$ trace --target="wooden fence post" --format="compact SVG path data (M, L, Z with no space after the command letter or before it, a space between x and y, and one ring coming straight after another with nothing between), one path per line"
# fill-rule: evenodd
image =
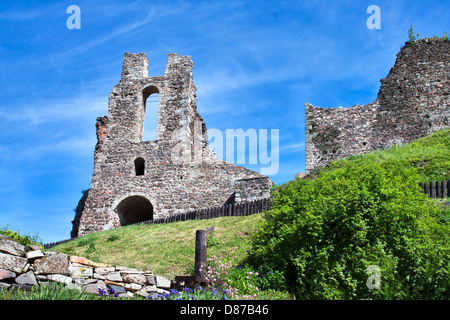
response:
M435 198L435 184L432 180L430 183L430 196L431 198Z
M441 198L441 188L440 181L436 181L436 198Z
M448 180L447 183L447 198L450 198L450 180Z
M205 277L205 273L207 258L207 231L205 230L197 230L196 233L195 257L195 276Z

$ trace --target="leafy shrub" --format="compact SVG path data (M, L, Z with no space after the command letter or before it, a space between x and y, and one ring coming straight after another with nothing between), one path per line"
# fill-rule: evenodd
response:
M409 42L414 43L415 41L419 39L419 34L414 34L413 26L412 24L408 32L408 34Z
M108 242L112 242L120 239L120 236L117 234L111 234L107 239L106 241Z
M266 214L259 231L254 234L250 258L253 264L283 271L289 288L299 299L448 299L449 285L449 226L436 220L436 206L427 205L426 196L420 193L417 183L420 179L415 168L405 168L402 164L391 162L383 164L371 162L365 164L348 161L324 170L313 180L299 180L289 183L274 196L274 206ZM369 276L367 268L373 265L378 266L380 271L380 289L369 289L367 283Z
M281 291L286 289L286 283L284 275L284 273L276 270L275 271L271 270L268 271L263 273L259 272L257 277L256 279L256 283L257 287L261 290L270 290Z
M1 228L0 230L0 234L3 234L16 241L25 246L36 244L34 245L39 245L43 250L43 244L37 233L34 237L29 234L20 234L19 231L13 231L8 228L8 226Z

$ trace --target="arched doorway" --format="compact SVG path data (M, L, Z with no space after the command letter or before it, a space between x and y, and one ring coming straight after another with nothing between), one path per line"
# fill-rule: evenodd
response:
M117 211L119 219L121 226L124 226L153 219L153 207L150 201L144 197L140 196L131 196L121 201L117 207Z

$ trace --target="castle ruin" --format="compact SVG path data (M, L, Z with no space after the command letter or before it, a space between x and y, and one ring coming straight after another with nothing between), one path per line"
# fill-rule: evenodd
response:
M145 54L125 53L123 63L121 80L113 89L109 97L108 116L97 118L96 131L98 140L94 154L94 168L91 185L79 203L73 223L71 237L78 237L89 233L110 229L143 221L166 217L191 210L270 197L271 179L256 172L218 159L214 152L209 148L206 126L196 107L196 88L193 81L193 63L190 57L170 53L163 76L148 77L148 60ZM154 93L159 95L156 135L156 141L143 141L144 122L147 98Z
M396 145L402 145L428 135L434 131L450 127L450 107L449 98L450 76L450 41L442 39L422 39L415 42L408 42L399 52L395 63L387 77L381 80L381 85L377 98L374 102L362 106L356 105L350 108L318 108L306 102L305 107L305 168L307 174L327 165L330 161L381 149L386 149Z

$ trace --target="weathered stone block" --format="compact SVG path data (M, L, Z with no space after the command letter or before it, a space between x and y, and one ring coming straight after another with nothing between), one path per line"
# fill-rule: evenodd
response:
M66 254L60 253L51 254L44 257L35 261L33 265L36 274L66 274L69 265L68 262L68 258Z
M42 250L38 250L34 251L30 251L26 253L26 258L29 260L33 260L44 257L44 254L40 251Z
M166 289L170 289L171 283L172 282L164 277L160 276L156 276L156 286L159 288Z
M104 275L107 280L116 282L117 281L122 282L123 280L119 272L111 272L113 273L109 273Z
M81 287L84 292L89 293L98 294L99 292L98 288L99 289L103 289L101 290L107 291L108 289L104 282L101 280L91 283L84 285Z
M25 256L25 247L17 242L12 240L8 238L1 238L0 241L0 252L1 252L21 257Z
M86 258L82 257L74 256L70 256L70 262L71 262L76 266L78 265L76 264L92 267L101 268L110 267L110 265L102 263L97 263L90 260Z
M122 275L123 281L125 282L132 283L136 283L142 285L146 284L147 282L147 277L146 277L142 274L135 274L131 273L133 274L126 274Z
M114 272L116 271L116 268L114 267L98 267L100 268L95 268L95 273L100 274L102 274Z
M126 289L124 287L116 285L111 284L107 285L107 286L114 290L115 293L126 293Z
M13 255L8 254L0 253L0 268L3 269L15 272L16 273L22 273L25 266L27 265L28 261L26 258L24 258Z
M156 279L154 275L146 275L147 281L148 284L151 285L156 285Z
M93 268L87 267L79 267L71 265L69 265L68 270L68 272L72 278L91 278L93 275Z
M16 277L16 273L13 272L8 270L0 269L0 282L7 282L14 281L14 280Z
M19 276L15 279L15 282L20 285L33 285L33 286L37 285L37 281L35 275L32 271L28 271L28 272Z
M63 283L67 284L72 283L72 278L70 277L59 274L52 274L47 276L47 279L50 281L61 283Z
M149 285L144 287L143 286L143 290L145 290L147 292L157 292L158 287L157 289L156 285Z

